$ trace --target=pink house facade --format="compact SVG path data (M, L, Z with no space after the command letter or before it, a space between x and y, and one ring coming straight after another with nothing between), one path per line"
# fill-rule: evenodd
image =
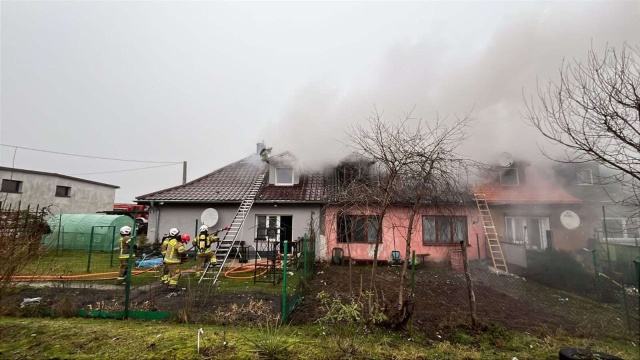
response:
M379 217L374 209L366 212L352 211L344 211L338 206L330 205L325 208L325 232L326 240L325 257L330 260L334 248L341 248L345 257L360 261L373 260L377 231L377 228L382 230L382 240L378 249L378 260L391 260L393 251L399 251L401 259L405 260L406 238L411 208L403 207L392 207L388 211L379 227ZM411 251L415 250L419 261L450 261L452 257L459 257L460 241L467 241L467 252L469 260L486 257L483 227L478 223L478 211L474 204L439 211L428 206L420 210L415 218L411 238Z

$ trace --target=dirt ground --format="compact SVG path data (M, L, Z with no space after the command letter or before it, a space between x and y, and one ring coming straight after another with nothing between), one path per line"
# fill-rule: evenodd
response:
M621 334L628 337L627 325L624 315L617 309L526 281L520 278L496 275L484 270L474 269L472 275L477 306L477 315L481 323L497 323L513 330L535 332L562 329L574 334L588 335L596 332L608 335ZM436 334L446 326L454 326L463 322L469 323L469 299L464 275L442 266L432 265L415 271L415 304L413 314L413 327L428 334ZM310 292L292 316L292 323L299 324L314 322L323 315L320 302L316 297L320 291L325 291L330 295L344 298L352 291L358 293L362 282L366 290L370 281L371 267L352 267L351 288L349 282L349 268L336 266L317 267L315 277L310 284ZM378 279L376 283L376 289L388 299L396 298L400 271L400 267L380 267L376 270Z
M640 327L637 316L630 321L620 309L556 290L512 276L499 276L482 269L474 268L472 273L479 320L483 323L499 323L512 330L538 332L545 329L553 331L561 328L575 335L629 336L629 328ZM211 322L221 324L253 323L262 319L273 319L280 315L281 297L277 291L268 292L251 284L240 289L223 291L212 286L191 287L191 291L170 292L158 283L133 288L131 294L131 309L155 311L168 311L181 314L189 308L189 322ZM469 322L469 304L466 283L463 274L441 266L429 265L415 272L415 303L413 311L413 328L435 336L445 328ZM49 307L65 299L71 300L76 309L115 311L123 310L124 289L107 286L75 284L78 288L55 283L53 287L25 287L0 299L0 312L7 315L27 315L18 305L26 298L43 297L41 306ZM315 268L315 277L309 282L308 292L290 317L292 324L311 324L324 315L317 294L325 290L329 295L347 299L351 291L358 294L362 282L366 291L370 280L371 266L352 267L351 286L349 280L349 267L320 265ZM378 267L376 288L380 294L390 301L397 296L397 286L401 267ZM632 308L632 315L639 313Z

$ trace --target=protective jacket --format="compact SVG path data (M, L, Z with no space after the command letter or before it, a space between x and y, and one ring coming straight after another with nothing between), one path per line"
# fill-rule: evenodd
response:
M217 241L217 237L204 232L201 232L192 242L194 247L195 247L198 254L206 254L211 253L211 244L216 241Z
M164 262L168 264L181 264L181 258L180 254L186 251L183 243L174 238L173 238L168 241Z
M122 259L128 259L130 256L130 246L132 246L131 241L131 237L129 236L124 236L119 239L120 245L120 251L119 258Z

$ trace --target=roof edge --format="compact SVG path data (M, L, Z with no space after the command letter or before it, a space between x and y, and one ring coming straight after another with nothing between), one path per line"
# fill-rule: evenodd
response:
M26 169L14 168L0 166L0 170L6 171L28 173L33 174L50 176L54 176L66 179L88 183L102 186L109 187L116 189L119 189L120 187L115 185L84 179L62 174L56 173L48 172L33 170Z

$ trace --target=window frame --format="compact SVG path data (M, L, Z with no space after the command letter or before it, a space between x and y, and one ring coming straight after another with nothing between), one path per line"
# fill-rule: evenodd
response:
M55 197L59 197L70 198L71 196L71 186L57 185L56 184ZM64 194L59 194L58 190L60 189L65 189L65 190Z
M466 215L422 215L422 242L423 246L457 246L461 240L468 244L469 242L469 237L468 220ZM425 220L432 217L434 224L434 241L426 241L425 238L426 232ZM443 220L448 219L449 234L450 240L445 242L439 239L441 234L439 227ZM462 229L464 230L463 239L460 240L456 239L456 220L460 220L463 225Z
M614 217L606 217L605 219L601 218L600 220L604 226L604 219L611 221L620 221L622 230L622 237L605 237L604 231L604 227L602 227L602 233L601 242L607 241L614 242L627 242L631 241L635 242L636 237L629 236L631 231L634 231L628 229L631 227L636 227L640 226L640 220L636 218ZM638 239L640 239L640 234L638 234ZM609 235L609 231L607 231L607 235ZM639 230L635 230L639 232Z
M294 172L294 168L292 167L275 167L275 169L274 176L275 174L274 184L277 186L290 186L294 184L295 175ZM290 170L291 172L291 182L279 182L278 175L278 170Z
M576 172L576 184L581 186L584 185L593 185L593 173L591 169L577 169ZM589 176L589 182L580 182L580 177L578 174L581 172L587 172L588 170Z
M519 186L520 182L519 172L517 167L510 167L508 168L504 168L500 170L500 182L501 186ZM504 173L511 170L515 171L515 184L505 184L503 180Z
M551 229L550 220L550 216L511 216L505 215L504 218L505 233L504 240L500 241L505 243L522 246L529 250L546 250L549 246L549 240L546 231ZM522 241L516 241L516 229L514 225L509 226L510 220L514 222L518 219L525 221L526 225L532 219L538 219L540 228L541 240L540 238L541 249L535 249L531 248L531 243L528 230ZM510 241L510 232L512 233L514 241Z
M337 224L336 228L337 242L339 244L371 244L382 243L382 239L378 239L378 232L382 230L380 222L380 215L370 215L342 214L336 216ZM366 233L364 241L355 238L357 229L351 225L348 233L340 233L344 228L342 225L342 219L346 217L349 224L353 224L364 218L366 226ZM372 218L376 220L377 226L370 220ZM370 234L371 230L373 230L374 234ZM373 237L375 240L371 240Z
M261 240L280 241L280 233L281 215L271 214L256 214L255 217L256 230L255 233L255 238ZM268 226L270 218L272 218L275 217L276 223L275 232L275 236L270 236L269 229L273 229L273 227ZM259 220L260 216L265 218L265 223L266 227L263 228L259 226L260 224ZM263 235L259 232L264 229L265 233Z
M0 192L9 193L14 193L21 194L22 192L23 185L23 181L19 180L9 179L2 179L2 181L0 185ZM14 190L9 190L5 189L5 182L17 183L16 184L18 189Z

